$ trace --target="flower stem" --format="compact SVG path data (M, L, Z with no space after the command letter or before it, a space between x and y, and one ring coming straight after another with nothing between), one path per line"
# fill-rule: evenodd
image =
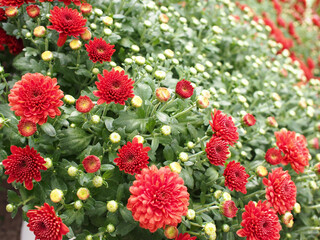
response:
M219 206L210 206L212 207L207 207L203 209L196 211L196 215L197 214L211 210L218 209L219 209Z
M314 209L319 208L320 210L320 204L316 204L318 205L305 206L305 208Z
M190 226L191 225L202 228L204 226L200 226L202 225L196 223L190 222Z
M161 112L163 112L175 99L175 95L171 98L172 99L168 101L158 110Z
M316 231L320 231L320 227L316 227L312 226L314 227L303 227L295 231L295 232L299 233L297 232L303 232L312 230L311 231L313 230Z
M176 114L171 117L178 118L180 116L181 116L190 111L194 108L196 104L195 103L193 104L189 107L183 111Z
M248 195L244 196L244 199L249 199L258 195L259 196L265 193L265 190L261 190L257 191Z
M197 153L189 156L189 159L195 157L196 157L203 154L205 151L201 151Z

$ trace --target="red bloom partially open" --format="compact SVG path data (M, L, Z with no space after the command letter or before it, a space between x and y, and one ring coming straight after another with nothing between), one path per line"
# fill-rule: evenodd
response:
M227 142L223 140L219 137L213 135L209 142L206 145L206 150L207 156L211 164L218 166L219 165L224 166L225 162L228 158L229 153L230 154Z
M236 216L238 209L235 204L234 201L230 200L226 201L222 204L221 212L222 210L223 215L229 218L232 218Z
M304 167L309 165L309 151L306 146L307 146L307 143L304 136L302 135L297 136L295 132L293 132L285 130L281 130L280 132L275 132L276 139L277 141L276 143L278 147L281 151L285 155L282 161L282 163L286 165L286 164L290 163L292 168L298 173L300 172L303 173L304 171Z
M118 103L124 105L126 100L129 98L134 97L133 89L133 85L134 81L127 76L124 71L116 71L113 69L109 72L106 70L103 71L103 77L100 73L98 76L99 82L94 82L97 86L98 90L92 93L100 99L97 102L98 105L102 104L105 102L108 104L112 102Z
M91 99L87 96L80 96L76 102L76 107L77 111L81 112L82 113L87 113L91 111L91 110L94 106L94 104Z
M22 183L24 182L27 189L30 190L34 187L32 181L33 179L39 182L41 179L41 175L40 170L45 170L47 169L44 165L46 162L40 155L37 151L27 145L25 148L20 148L15 146L11 146L10 150L12 154L2 161L3 165L6 169L5 174L10 176L6 182L11 183L14 181Z
M75 5L80 6L81 2L83 2L83 0L59 0L59 2L64 2L65 5L70 5L72 1Z
M285 214L285 212L292 210L296 202L296 195L297 193L295 183L291 180L291 176L288 173L288 171L283 171L281 167L280 168L274 169L269 174L268 179L264 178L263 183L266 187L266 198L272 205L276 212L280 214Z
M20 7L25 3L33 3L36 1L34 0L1 0L0 2L0 6L9 6Z
M179 81L176 86L176 93L182 98L188 98L192 96L194 91L194 89L190 82L184 79L180 81Z
M115 51L113 48L114 48L114 45L111 45L101 38L100 39L96 38L93 39L95 40L88 42L90 43L85 45L88 55L90 59L93 63L99 62L102 63L106 61L110 62L111 61L111 57Z
M39 16L40 12L40 8L36 5L30 5L26 7L27 14L32 18L34 18L38 16Z
M241 226L244 228L237 231L237 235L241 237L245 237L249 240L276 240L280 239L280 232L282 228L277 215L274 210L270 208L270 204L266 201L263 202L259 201L256 206L254 202L250 201L245 207L245 211L242 215L242 219Z
M41 207L36 206L36 209L28 211L26 215L29 219L28 227L35 235L36 239L41 240L62 240L63 236L67 234L69 231L68 227L63 223L60 217L57 217L53 207L48 205L47 203L43 203L45 204Z
M53 118L57 115L61 114L60 110L57 108L63 105L63 102L59 99L63 98L63 92L59 88L57 84L57 79L48 77L38 73L32 74L28 73L23 76L21 80L15 83L8 96L9 102L9 106L12 106L11 110L14 111L17 116L21 116L22 119L27 119L39 124L40 125L44 124L47 120L48 116Z
M119 153L117 154L118 158L114 159L114 161L121 171L123 171L130 174L141 173L141 169L146 168L149 161L148 151L152 150L151 149L150 147L143 147L143 144L138 142L138 138L134 138L132 142L133 143L129 142L120 149L119 148Z
M32 135L37 131L37 127L35 123L32 121L25 119L23 119L19 121L18 128L19 133L23 136L28 137Z
M251 114L249 113L247 113L242 119L245 125L250 126L251 126L255 125L256 121L255 117Z
M176 226L181 222L181 218L187 214L189 202L189 194L182 178L178 174L171 171L169 167L163 167L159 169L154 165L149 168L145 168L140 172L142 173L135 176L136 179L133 184L129 189L132 195L129 198L127 206L128 210L132 211L133 218L140 223L140 227L147 229L151 232L155 232L158 228L163 228L167 225Z
M215 135L222 138L222 139L226 141L232 146L236 143L239 138L239 135L237 131L237 128L234 123L232 119L232 117L227 117L227 115L222 113L220 110L214 110L214 115L212 114L211 113L212 121L210 124Z
M100 159L96 156L94 155L90 155L85 158L84 159L82 162L83 165L85 170L89 173L93 173L99 170L101 166L101 164Z
M265 160L272 165L276 165L281 163L283 159L283 157L280 150L279 150L275 148L272 148L268 149L265 156Z
M86 31L86 27L85 27L87 20L83 18L83 16L75 9L67 8L69 7L61 8L55 6L51 12L50 10L51 14L49 21L53 24L50 26L48 26L48 29L56 30L59 34L59 38L57 44L59 47L63 46L66 41L68 36L72 36L77 38L80 34L82 34Z
M227 164L226 169L225 168L223 175L225 178L225 186L226 186L232 191L234 190L239 191L245 194L247 193L246 186L247 180L249 176L246 172L244 167L238 162L233 161Z

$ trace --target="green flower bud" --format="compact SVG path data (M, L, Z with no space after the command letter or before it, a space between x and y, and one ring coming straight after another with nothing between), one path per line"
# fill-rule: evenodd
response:
M6 211L9 213L13 212L15 207L11 204L7 204L6 207Z
M118 208L118 203L116 201L112 200L108 202L107 205L107 210L111 212L116 212Z

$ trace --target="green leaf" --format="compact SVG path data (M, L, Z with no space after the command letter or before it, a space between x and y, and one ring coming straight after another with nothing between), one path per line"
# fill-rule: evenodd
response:
M108 164L102 164L100 170L103 171L111 171L116 167L114 165Z
M171 146L167 145L166 145L163 151L164 156L166 160L171 161L175 160L174 159L174 152Z
M119 224L116 228L116 234L121 236L125 236L126 235L134 229L137 225L137 223L131 223L123 222Z
M8 203L15 205L17 205L22 201L19 195L15 192L11 190L8 190Z
M165 124L168 124L170 120L170 117L166 114L161 112L157 112L156 115L157 119L161 122Z
M132 216L132 212L130 211L125 207L120 207L120 211L119 209L121 215L123 218L125 222L129 222L133 223L134 221L134 220Z
M187 170L183 168L180 174L180 178L181 176L182 178L184 181L184 182L188 188L189 187L191 189L195 188L194 187L194 181L193 177Z
M113 123L114 119L110 117L106 117L105 124L105 125L108 130L108 131L113 132L114 130Z
M43 123L45 124L41 125L41 129L48 135L51 137L55 137L56 135L56 131L54 127L49 123L47 122L48 123Z
M212 182L218 179L219 175L217 171L212 167L211 167L207 169L205 173L205 174L208 178L208 182Z

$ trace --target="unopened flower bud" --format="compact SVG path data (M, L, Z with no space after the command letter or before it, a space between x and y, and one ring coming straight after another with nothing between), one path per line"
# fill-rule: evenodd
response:
M170 96L170 93L168 89L163 87L159 87L161 88L156 89L156 96L157 100L161 102L165 102L169 100Z
M80 200L87 200L89 198L90 194L90 193L89 189L82 187L78 189L77 194L77 195Z
M138 135L137 135L132 138L135 139L139 142L137 143L139 143L143 144L144 142L144 138L142 136Z
M193 149L195 145L193 142L189 141L187 144L187 146L189 149Z
M172 172L174 172L180 174L180 173L182 169L181 165L177 162L173 162L169 164L169 166Z
M148 20L145 20L144 22L144 26L148 28L152 26L152 22Z
M118 203L116 201L112 200L108 202L107 205L107 210L110 212L116 212L118 208Z
M226 201L231 200L232 199L230 194L227 192L223 192L222 196L225 202Z
M164 52L164 54L167 58L172 59L174 56L174 52L170 49L166 49Z
M90 14L92 11L92 5L87 3L82 3L80 9L81 13L84 15Z
M194 210L192 209L188 209L187 214L186 216L188 220L193 220L194 219L196 214Z
M267 176L268 172L266 168L266 167L260 165L260 166L257 167L256 171L259 177L263 177Z
M171 133L171 127L167 125L165 125L161 127L161 133L166 136L170 135Z
M96 30L97 29L97 25L95 23L91 23L90 26L91 29Z
M101 187L103 184L103 178L100 176L95 176L92 181L94 186L97 188Z
M113 18L108 16L107 16L103 18L103 23L107 26L111 26L113 23Z
M146 59L145 58L141 56L136 56L138 57L134 57L136 58L134 59L137 64L140 65L144 65L146 61Z
M179 155L179 159L183 162L184 162L188 161L189 157L187 153L185 152L181 152Z
M140 50L139 46L135 45L132 45L131 48L132 51L135 52L139 52Z
M75 167L72 166L68 168L68 175L72 177L76 176L78 171L79 170Z
M39 26L35 28L33 32L34 36L38 37L40 38L45 36L46 34L46 28L43 26Z
M41 56L42 58L42 60L47 62L52 60L53 59L53 55L51 51L47 51L43 52Z
M108 224L107 227L107 229L106 229L108 233L111 233L115 231L115 228L113 224Z
M276 127L277 129L278 125L278 124L274 117L268 117L266 121L267 125L269 125L271 127Z
M71 41L69 45L72 50L77 50L81 48L82 44L80 40L76 39L75 39Z
M92 71L92 73L96 75L100 73L100 70L97 68L93 68Z
M93 239L92 235L87 235L86 238L86 240L93 240Z
M100 117L97 115L93 115L91 118L91 122L94 124L98 124L100 121Z
M13 212L15 207L11 204L7 204L6 207L6 211L9 213Z
M75 103L75 98L73 96L66 94L68 95L65 95L63 99L65 103L70 104L71 105Z
M131 100L131 102L132 106L138 108L142 106L143 101L140 96L135 95Z
M5 13L7 17L11 18L15 17L18 13L18 9L16 7L10 6L5 9Z
M79 200L77 200L74 204L75 209L80 210L81 209L83 205L81 201Z
M230 226L227 224L223 224L222 227L223 232L229 232L230 230Z
M281 99L281 98L278 93L275 93L275 92L271 94L271 98L275 101L280 101Z
M217 199L219 199L221 196L223 192L220 190L216 190L214 193L214 197ZM230 200L231 200L231 199L230 198Z
M50 194L50 198L52 202L57 203L61 201L64 195L62 191L59 189L56 189L52 190Z
M43 165L48 169L51 168L53 164L52 163L52 159L48 158L43 159L47 162Z
M83 39L85 41L89 41L91 39L92 35L91 31L88 29L86 29L86 31L84 33L80 34L81 39Z
M216 232L216 225L213 223L208 223L204 226L204 230L206 234L210 236L210 235L214 235Z
M297 214L301 212L301 205L297 202L296 202L293 209L296 214L297 212Z
M317 190L318 188L317 183L314 181L309 181L309 185L312 190Z
M197 101L197 105L200 109L204 109L208 107L210 103L208 99L208 98L205 97L201 95L199 97L198 95Z
M115 144L115 143L119 143L121 139L121 137L118 133L114 132L110 134L109 138L111 142Z
M178 227L172 226L167 225L165 228L164 233L164 234L166 237L166 238L170 239L174 239L178 236L179 232L177 228Z
M158 70L155 72L155 75L156 79L161 80L165 79L166 75L166 73L164 71Z
M216 232L211 235L209 235L209 240L216 240L217 234L216 236Z

